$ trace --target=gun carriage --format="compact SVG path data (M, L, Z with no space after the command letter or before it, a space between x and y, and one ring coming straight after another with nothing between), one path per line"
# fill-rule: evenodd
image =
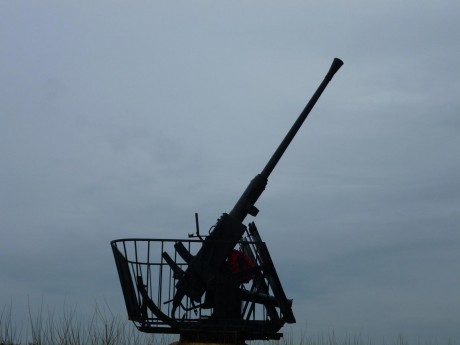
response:
M229 213L224 213L206 236L200 234L197 213L196 218L196 234L186 239L115 239L111 244L129 318L140 331L151 333L180 334L182 342L210 342L243 343L247 340L257 340L280 339L282 335L279 331L285 323L296 323L292 308L292 300L287 298L268 250L254 222L242 224L248 215L255 217L258 213L255 203L265 189L269 176L331 79L344 63L336 57L322 82L260 174L256 175Z

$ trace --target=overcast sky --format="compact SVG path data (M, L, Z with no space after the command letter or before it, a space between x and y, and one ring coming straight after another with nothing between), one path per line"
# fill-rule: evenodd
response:
M11 303L18 320L27 315L27 299L34 307L43 302L59 309L64 303L75 304L84 312L103 300L117 313L126 313L109 242L123 237L183 238L194 229L194 212L200 212L201 228L208 229L223 212L229 212L251 178L259 173L326 73L334 57L340 57L344 63L271 176L268 187L257 204L260 211L256 221L278 269L287 295L295 300L293 306L298 323L291 328L294 332L352 334L393 340L400 332L410 339L460 341L460 67L460 4L459 0L351 1L101 1L43 1L0 0L0 307Z

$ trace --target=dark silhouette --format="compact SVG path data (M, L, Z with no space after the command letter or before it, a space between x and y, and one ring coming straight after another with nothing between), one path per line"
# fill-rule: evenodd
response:
M196 214L196 235L189 235L189 240L133 239L116 240L111 243L129 317L141 331L155 333L180 333L182 341L219 342L242 343L246 340L265 339L278 339L283 335L278 332L285 323L295 323L291 301L286 296L266 245L262 240L256 225L252 222L247 225L242 224L247 215L256 216L258 212L255 204L265 188L269 176L331 79L344 63L336 57L322 82L260 174L255 176L229 213L224 213L206 236L200 235Z

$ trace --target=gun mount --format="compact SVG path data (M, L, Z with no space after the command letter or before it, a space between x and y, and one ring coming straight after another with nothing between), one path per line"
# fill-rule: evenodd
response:
M260 174L255 176L230 212L222 215L206 237L199 234L198 219L195 239L127 239L113 240L111 244L129 318L142 332L180 334L181 341L198 342L224 342L243 343L247 340L281 339L282 334L278 332L284 324L296 322L292 309L292 301L286 296L266 245L262 240L256 225L251 221L246 227L243 223L247 215L256 216L258 212L255 203L264 191L269 176L326 87L343 62L336 57L322 82Z

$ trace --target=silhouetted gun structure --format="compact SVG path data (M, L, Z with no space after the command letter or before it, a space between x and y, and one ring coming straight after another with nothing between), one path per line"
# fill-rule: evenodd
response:
M255 205L267 185L268 178L329 82L342 65L342 61L336 57L322 82L281 143L260 174L255 176L230 212L222 215L206 237L199 234L198 219L195 239L181 240L131 239L116 240L111 242L129 317L141 331L156 333L179 333L182 341L227 341L240 342L257 339L278 339L282 336L278 332L285 323L295 323L291 300L287 299L266 246L253 222L247 226L242 223L248 215L255 216L259 213ZM152 255L156 252L161 252L161 258L155 262ZM251 282L250 288L245 287ZM196 254L191 254L198 248Z

